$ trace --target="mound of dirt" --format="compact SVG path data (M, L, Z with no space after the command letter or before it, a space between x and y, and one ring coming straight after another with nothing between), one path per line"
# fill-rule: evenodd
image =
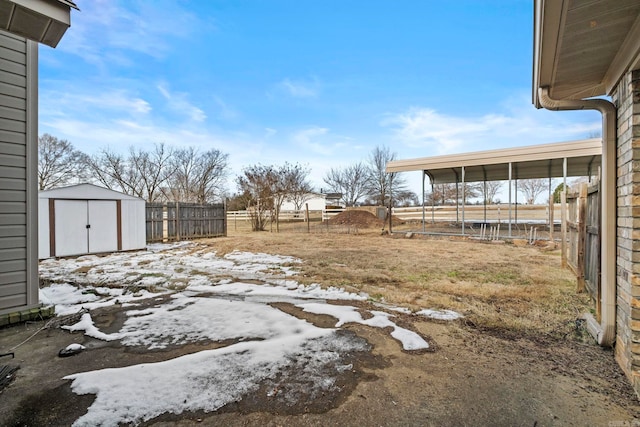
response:
M385 223L370 212L361 210L345 210L329 220L329 224L334 225L348 225L366 228L367 227L382 227Z

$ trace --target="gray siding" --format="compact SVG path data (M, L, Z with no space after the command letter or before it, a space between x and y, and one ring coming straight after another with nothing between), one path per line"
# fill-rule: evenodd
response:
M0 31L0 313L26 309L37 303L37 283L34 294L33 283L29 283L34 274L29 274L30 263L28 261L29 230L27 210L28 190L27 166L31 150L27 145L32 136L28 127L28 121L31 115L26 113L29 107L28 68L33 66L33 60L29 58L31 48L25 39Z

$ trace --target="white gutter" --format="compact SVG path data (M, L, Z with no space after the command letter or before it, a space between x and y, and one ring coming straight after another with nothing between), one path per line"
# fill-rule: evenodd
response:
M602 115L603 136L602 144L601 211L601 225L600 229L601 245L601 320L600 324L590 313L583 316L587 323L587 328L601 346L612 346L615 339L616 315L616 173L616 108L612 103L604 99L566 100L556 100L549 98L549 87L540 87L538 91L538 98L540 105L549 110L598 110Z

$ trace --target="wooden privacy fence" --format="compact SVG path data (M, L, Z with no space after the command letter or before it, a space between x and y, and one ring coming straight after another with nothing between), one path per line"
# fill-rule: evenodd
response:
M600 320L600 296L601 292L600 279L600 197L598 185L588 187L587 184L582 184L578 192L567 194L568 214L567 222L568 242L566 260L567 264L576 275L578 283L578 292L587 291L596 304L596 318Z
M224 204L165 203L146 203L146 242L158 242L177 241L190 239L226 236L227 232L227 222Z

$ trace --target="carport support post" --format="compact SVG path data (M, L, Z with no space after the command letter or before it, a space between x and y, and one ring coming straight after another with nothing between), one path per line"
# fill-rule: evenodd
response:
M567 267L567 246L566 242L567 236L567 226L566 222L567 218L566 203L566 193L567 195L566 183L568 164L568 159L565 157L563 160L563 190L560 195L561 195L561 253L562 267L565 268Z
M432 220L432 224L435 224L435 217L434 213L435 209L435 199L434 195L435 187L433 181L434 180L431 180L432 194L432 206L431 212Z
M426 232L426 228L425 221L426 220L425 215L425 180L426 174L424 170L422 172L422 232L424 233ZM432 190L432 200L434 195Z
M512 164L513 163L509 162L508 167L508 175L509 189L508 193L509 211L508 237L511 237L511 233L512 211Z
M460 221L459 216L459 210L460 212L459 205L460 200L459 193L459 179L457 175L456 177L456 223L457 225Z
M483 183L484 185L484 194L483 201L484 199L483 208L483 213L484 211L483 217L483 221L486 225L487 219L487 188L486 175Z
M549 238L552 243L554 240L554 203L553 196L552 194L549 198Z
M465 214L466 194L465 171L465 167L463 165L461 169L462 189L462 235L465 235Z

